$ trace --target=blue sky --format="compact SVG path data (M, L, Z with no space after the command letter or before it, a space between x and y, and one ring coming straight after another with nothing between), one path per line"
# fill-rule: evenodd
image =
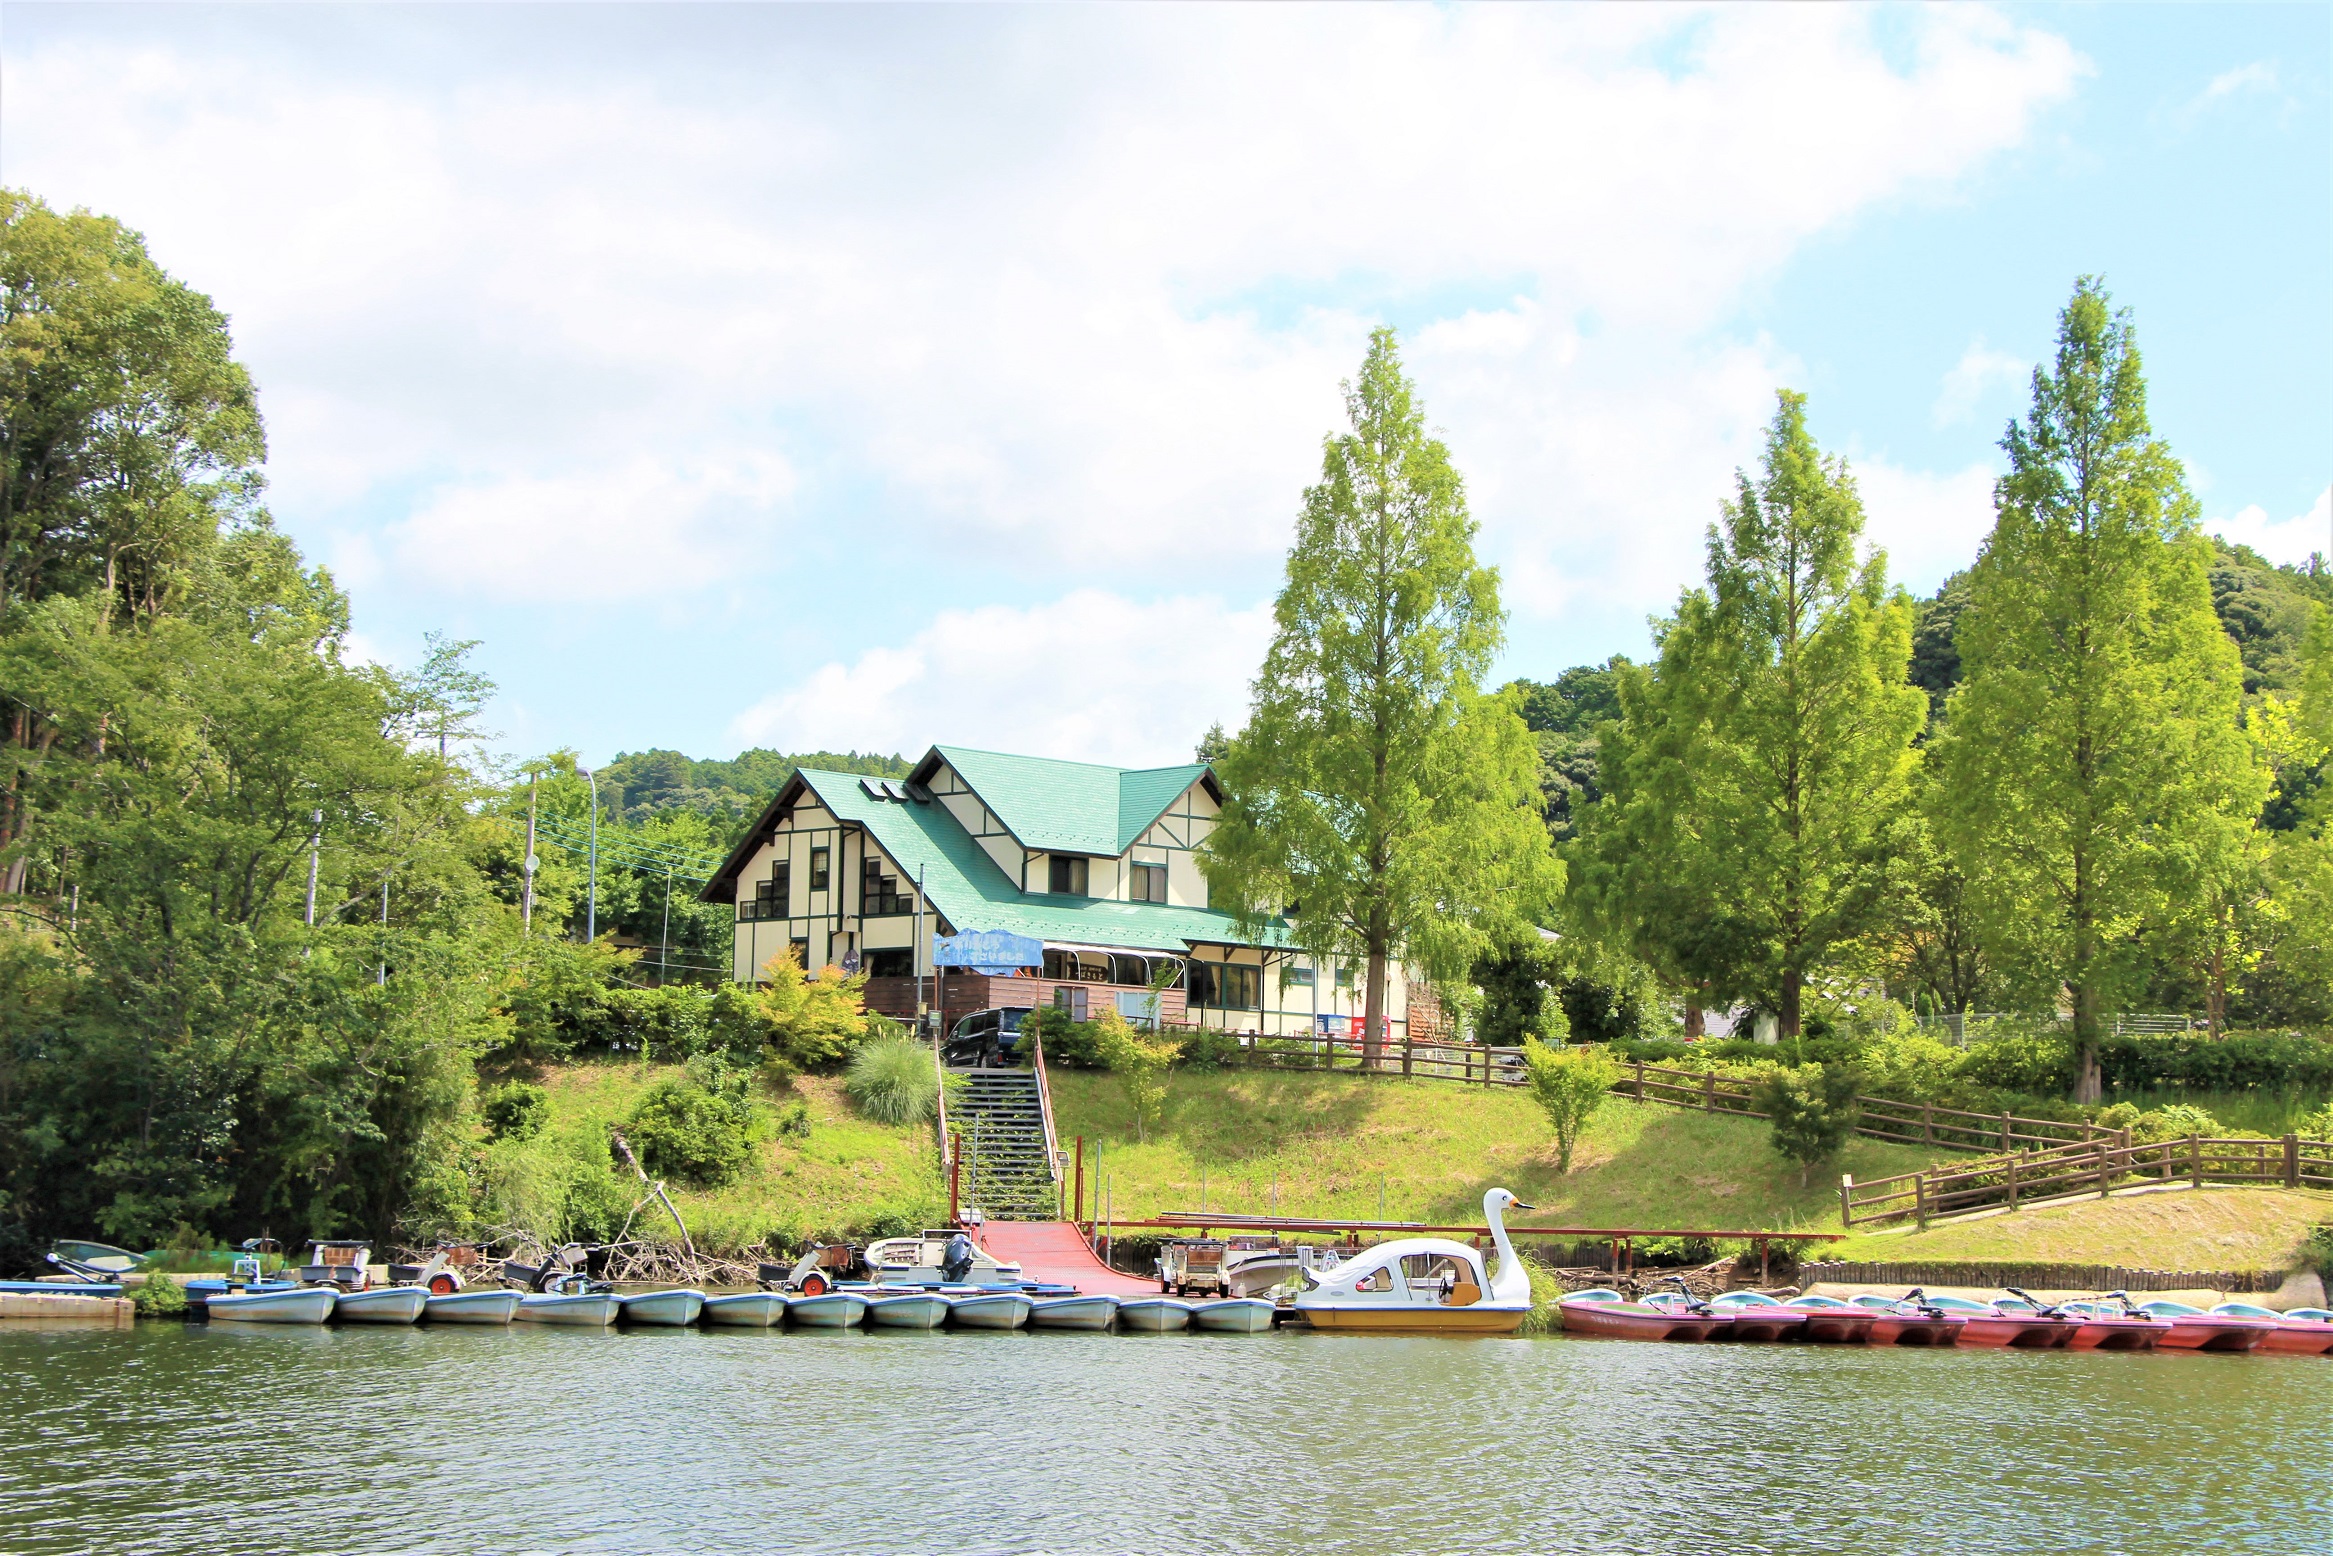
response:
M269 416L273 511L353 591L361 650L410 663L429 628L480 639L510 751L922 746L936 740L1128 762L1179 760L1210 721L1238 722L1292 518L1370 325L1389 321L1460 465L1513 614L1505 673L1542 675L1647 644L1645 621L1696 577L1702 533L1783 384L1809 392L1817 436L1851 458L1897 577L1924 591L1974 554L2000 437L2076 274L2098 272L2135 313L2158 427L2188 464L2208 522L2284 560L2333 547L2333 7L2289 6L1284 8L10 7L0 10L0 180L121 217L231 314Z

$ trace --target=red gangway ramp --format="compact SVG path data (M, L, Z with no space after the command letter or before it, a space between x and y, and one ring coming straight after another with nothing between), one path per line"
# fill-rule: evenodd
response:
M1081 1294L1158 1295L1159 1283L1112 1270L1094 1253L1075 1224L1068 1222L1015 1222L988 1221L977 1236L982 1246L1000 1262L1019 1262L1027 1279L1074 1286Z

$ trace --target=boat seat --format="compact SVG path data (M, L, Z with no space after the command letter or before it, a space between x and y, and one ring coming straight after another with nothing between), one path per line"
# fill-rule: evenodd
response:
M1480 1287L1471 1282L1459 1282L1452 1287L1445 1301L1445 1305L1456 1306L1464 1306L1476 1304L1481 1300L1482 1294Z

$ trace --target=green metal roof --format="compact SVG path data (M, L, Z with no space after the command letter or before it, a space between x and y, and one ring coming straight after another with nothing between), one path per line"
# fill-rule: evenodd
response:
M932 749L956 771L1016 839L1032 850L1106 856L1119 856L1208 770L1202 763L1138 770L940 746Z
M839 819L863 825L903 873L903 886L921 871L930 902L957 929L1004 930L1045 940L1138 950L1181 952L1196 943L1257 944L1236 931L1231 915L1210 909L1024 893L942 804L878 799L864 791L858 775L803 769L798 775ZM1263 944L1279 945L1285 941L1275 930ZM1173 791L1178 795L1201 769L1190 769L1192 776ZM1042 763L1050 767L1075 767L1083 764Z

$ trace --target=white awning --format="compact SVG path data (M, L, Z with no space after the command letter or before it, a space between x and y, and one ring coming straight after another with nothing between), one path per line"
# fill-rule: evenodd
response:
M1187 952L1172 952L1130 947L1113 947L1084 944L1059 942L1048 940L1043 942L1045 950L1116 956L1160 957L1165 955L1187 960Z

